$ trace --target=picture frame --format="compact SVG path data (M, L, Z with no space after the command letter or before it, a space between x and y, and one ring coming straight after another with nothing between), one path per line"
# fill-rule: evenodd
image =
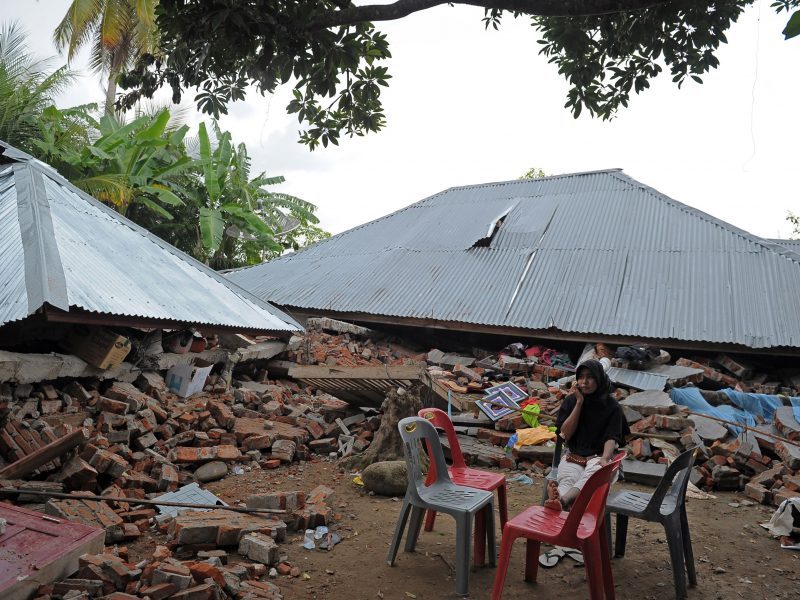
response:
M493 390L485 395L484 398L475 401L475 403L481 411L485 414L494 422L504 416L512 413L519 409L519 404L508 395L506 391L496 386ZM495 405L500 403L508 408Z
M524 391L512 382L505 382L489 388L484 391L485 394L489 394L497 390L501 390L512 400L518 404L528 398L529 394Z

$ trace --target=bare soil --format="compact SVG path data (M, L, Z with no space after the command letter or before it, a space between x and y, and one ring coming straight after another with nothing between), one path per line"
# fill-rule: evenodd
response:
M336 522L330 528L340 534L343 540L330 551L303 549L301 533L291 535L281 548L290 563L303 569L301 577L280 576L277 580L286 600L305 599L399 600L456 598L454 576L450 566L454 561L454 525L448 516L438 516L434 532L421 532L416 552L404 553L401 548L394 567L387 566L386 555L400 507L400 499L371 496L353 482L353 474L342 473L333 462L319 460L272 471L252 471L206 485L210 490L231 504L255 493L311 489L321 483L336 490L331 503L336 513ZM744 598L751 599L800 598L800 552L781 549L779 543L758 524L769 520L773 509L759 505L747 506L748 500L740 493L716 493L716 499L688 500L688 513L698 575L698 586L689 590L689 600ZM612 561L618 599L656 600L675 598L664 531L659 525L630 520L626 557ZM536 585L523 582L524 544L520 539L515 546L503 595L507 599L566 597L574 599L589 598L584 569L566 557L553 569L540 568ZM534 479L533 486L509 482L509 511L512 516L542 498L542 479ZM470 580L471 599L489 599L496 569L485 567L472 572ZM131 548L132 559L143 557L157 540L151 537Z

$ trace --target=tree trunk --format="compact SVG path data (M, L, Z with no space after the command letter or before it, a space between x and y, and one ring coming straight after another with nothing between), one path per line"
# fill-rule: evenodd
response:
M105 103L105 114L110 115L115 114L115 106L114 108L117 86L117 77L119 76L119 72L115 72L113 68L112 68L109 73L107 84Z
M418 384L406 389L389 390L381 406L381 410L383 414L380 426L374 437L373 441L364 453L344 458L339 463L340 467L347 470L362 470L371 464L381 461L404 460L403 445L397 426L398 422L403 418L416 415L423 406L420 394L422 386Z

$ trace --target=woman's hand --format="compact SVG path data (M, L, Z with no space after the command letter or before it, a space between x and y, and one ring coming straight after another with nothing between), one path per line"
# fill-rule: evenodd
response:
M601 467L606 465L609 464L610 460L611 459L604 456L603 456L599 458L598 462Z
M577 406L578 405L582 405L584 401L584 397L576 380L573 384L573 393L575 396Z

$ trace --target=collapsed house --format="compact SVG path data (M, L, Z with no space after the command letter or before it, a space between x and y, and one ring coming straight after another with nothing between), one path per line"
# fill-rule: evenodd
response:
M603 341L616 344L649 343L656 346L797 355L800 344L800 256L785 246L758 237L672 199L616 170L610 170L453 188L274 261L228 273L228 278L262 298L298 314L321 315L364 323L457 330L552 340Z

